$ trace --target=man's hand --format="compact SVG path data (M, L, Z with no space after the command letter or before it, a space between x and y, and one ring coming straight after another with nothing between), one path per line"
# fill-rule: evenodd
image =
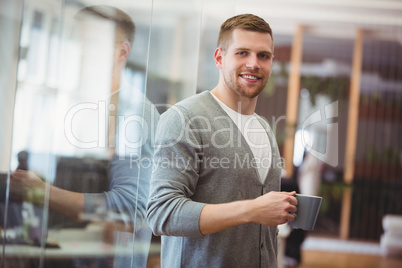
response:
M43 199L43 195L46 187L46 183L44 182L37 176L31 171L19 170L10 173L10 196L12 200L20 202L24 201L39 201Z
M272 191L251 201L249 210L251 212L249 221L259 223L263 225L279 225L295 219L295 216L291 214L296 212L297 199L294 197L297 192L276 192Z
M200 232L205 235L221 231L234 226L251 222L273 226L285 223L288 221L293 221L296 217L289 213L294 213L298 210L296 209L297 201L294 196L297 192L276 192L272 191L264 195L252 200L244 200L221 204L209 204L205 205L201 212L200 219Z

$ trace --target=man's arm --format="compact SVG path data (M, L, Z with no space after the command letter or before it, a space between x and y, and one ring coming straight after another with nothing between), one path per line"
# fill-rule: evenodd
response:
M154 164L150 187L149 197L147 209L147 216L148 222L152 230L155 235L164 235L194 237L198 237L202 236L199 229L199 219L204 203L196 202L191 199L195 192L199 177L198 173L199 165L199 155L202 151L197 145L201 144L200 138L195 132L189 131L189 117L188 112L185 108L175 106L167 111L162 115L158 125L155 145Z
M10 190L11 198L18 201L22 201L24 197L30 199L31 202L43 204L45 196L46 188L49 187L49 208L75 220L79 220L79 215L84 212L84 194L61 189L43 181L31 171L19 170L11 173Z
M49 208L63 215L76 220L80 220L80 213L84 213L85 207L85 193L79 193L66 190L50 185L49 198Z
M218 232L238 225L252 222L267 225L277 225L282 224L288 221L293 221L294 217L291 213L296 212L296 207L297 201L294 196L296 192L271 192L252 200L245 200L222 204L208 204L204 206L201 212L199 225L201 234L206 235Z

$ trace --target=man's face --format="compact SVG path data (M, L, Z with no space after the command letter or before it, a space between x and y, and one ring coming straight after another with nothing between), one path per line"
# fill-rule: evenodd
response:
M216 50L215 58L218 68L220 68L224 84L226 88L234 92L235 94L249 98L255 98L263 90L269 79L272 67L273 51L273 42L270 34L250 31L239 29L235 29L232 34L232 38L224 52L220 49Z

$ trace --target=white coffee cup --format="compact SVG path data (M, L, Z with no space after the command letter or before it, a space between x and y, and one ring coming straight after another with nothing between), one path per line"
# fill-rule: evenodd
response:
M293 214L295 215L295 220L291 222L291 226L295 229L312 230L314 229L315 224L322 201L322 197L308 195L296 194L295 196L298 202L297 207L297 212Z

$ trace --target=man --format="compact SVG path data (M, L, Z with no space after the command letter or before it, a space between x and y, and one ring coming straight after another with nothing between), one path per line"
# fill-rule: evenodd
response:
M75 17L81 32L81 43L88 39L89 43L99 47L101 44L94 42L99 39L108 41L113 44L105 54L85 55L85 51L91 53L90 49L83 49L85 59L90 66L89 70L93 72L94 62L105 62L111 74L109 92L107 97L113 106L107 118L114 117L117 126L109 125L109 150L112 155L109 167L110 186L108 191L100 193L82 193L60 188L43 181L32 171L18 170L11 173L10 189L12 198L19 201L27 192L42 193L31 201L43 204L45 188L49 187L49 208L63 215L76 220L82 220L81 216L97 214L103 215L109 213L119 217L131 234L117 234L115 242L118 246L120 237L124 247L133 247L133 251L138 251L138 255L131 261L132 256L120 258L114 257L114 263L116 267L145 267L151 236L151 232L146 224L146 207L149 190L149 183L152 169L141 166L142 159L152 162L153 153L152 142L153 134L160 115L155 108L138 89L122 83L122 75L128 59L134 39L135 25L130 16L121 10L114 7L101 5L87 7L79 11ZM96 77L96 81L87 77L85 78L90 81L89 86L96 85L100 77ZM138 239L142 242L134 245L129 244ZM102 57L106 57L103 61L97 61ZM133 225L135 230L130 230ZM107 26L101 29L101 25ZM88 38L87 34L92 34Z
M204 92L178 103L162 115L156 135L155 164L155 171L152 176L149 201L147 210L148 222L156 235L162 235L162 246L161 261L162 267L276 267L277 241L277 225L294 220L292 213L296 212L297 201L294 193L280 192L281 161L273 133L268 124L254 113L258 96L268 81L271 72L274 47L271 28L262 18L249 14L232 17L222 24L218 39L218 47L213 55L220 74L218 85L210 92Z

